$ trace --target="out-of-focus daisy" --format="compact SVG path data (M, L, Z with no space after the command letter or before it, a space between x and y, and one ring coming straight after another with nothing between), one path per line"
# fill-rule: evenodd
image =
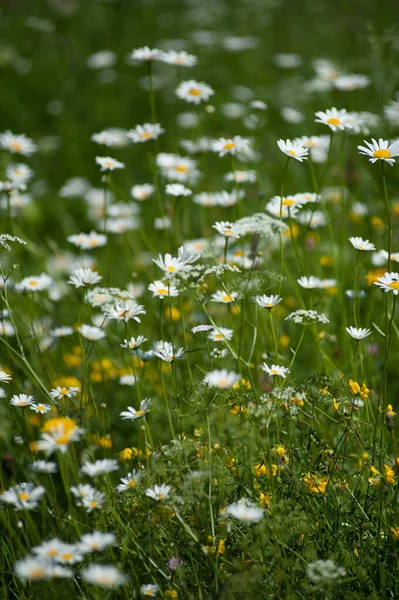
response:
M5 132L0 134L0 148L5 149L9 151L14 154L18 154L26 156L29 156L37 151L38 149L37 145L29 138L23 134L14 134L9 130Z
M19 407L24 408L30 405L34 402L34 398L32 395L22 394L24 393L17 395L13 395L10 401L11 405Z
M364 240L360 237L350 237L349 240L355 249L359 250L360 251L371 251L376 249L374 245L375 244L370 243L369 240Z
M280 302L282 301L282 298L277 295L272 295L270 296L264 295L260 296L256 296L256 303L260 306L268 310L270 310Z
M132 319L140 323L141 321L138 315L146 314L144 306L137 304L135 301L131 300L121 304L117 304L112 308L107 309L107 315L109 319L114 319L120 322L122 321L127 322Z
M83 464L81 468L81 472L92 477L93 477L109 473L118 470L119 466L117 461L113 459L100 459L93 463L87 462Z
M197 57L184 51L177 51L171 50L163 53L162 52L161 59L163 62L181 67L190 67L194 66L197 62Z
M255 505L250 501L246 499L242 499L237 502L231 504L227 506L225 514L238 520L247 523L259 522L263 518L264 514L264 510L261 508Z
M211 331L210 330L209 336L208 336L211 341L214 341L221 342L225 340L231 340L233 336L233 330L221 327L218 327Z
M91 250L95 248L104 246L107 242L107 236L103 234L100 234L92 230L89 234L83 233L75 235L75 234L67 237L67 241L80 248L86 250Z
M37 413L44 414L50 411L51 410L51 406L46 404L40 403L31 403L30 405L30 409Z
M184 354L184 348L174 348L170 342L164 342L162 348L155 352L155 356L168 363L172 363L176 360L182 359Z
M57 472L57 464L54 462L42 460L36 460L35 462L31 464L30 469L34 472L36 472L46 474L52 474Z
M35 275L27 277L17 284L16 285L16 289L19 291L43 291L47 289L52 285L53 281L51 277L46 274L42 273L41 275L35 276Z
M29 581L37 581L49 579L51 578L52 566L50 562L41 558L29 556L25 558L17 561L14 565L14 573L20 578Z
M151 399L145 398L147 399L142 400L140 404L140 409L137 410L130 406L129 405L127 410L120 413L120 416L125 420L129 420L134 421L145 416L150 410Z
M83 580L91 584L108 589L113 589L125 584L128 582L128 577L112 565L100 564L95 564L85 567L80 574Z
M270 377L277 376L284 378L286 377L286 375L290 372L289 368L283 366L279 366L274 364L270 367L265 363L261 364L261 369L266 372L266 374L270 376Z
M158 49L151 49L147 46L143 47L133 50L131 57L134 61L147 62L161 60L164 53Z
M222 221L223 222L216 222L212 227L221 235L225 237L228 237L239 238L239 235L234 225L234 224L235 223Z
M115 65L117 58L116 54L112 51L108 50L102 50L89 56L87 60L87 64L89 68L94 69L108 69Z
M67 387L63 386L58 386L50 391L50 395L55 399L60 400L66 397L69 398L75 397L79 391L79 387L75 386L71 386Z
M0 370L0 382L3 383L9 383L12 379L10 375L4 371Z
M83 534L78 544L79 548L85 553L89 553L99 551L101 551L110 546L115 545L116 541L116 537L114 533L103 532L97 531L93 531L95 532Z
M296 280L300 286L306 289L315 289L320 287L321 279L317 277L313 276L307 277L304 276Z
M31 168L26 165L22 163L16 164L11 164L7 166L6 173L7 178L13 183L24 184L32 178L33 172Z
M227 154L234 155L249 148L249 140L238 135L231 138L220 138L216 140L211 143L211 150L218 153L221 158Z
M148 286L148 289L153 292L153 297L159 297L161 300L165 297L176 297L180 294L178 290L175 286L168 284L163 283L165 282L160 281L156 281Z
M41 437L37 443L37 449L45 452L47 456L58 450L63 453L67 452L70 443L74 442L79 440L84 430L78 427L74 420L64 417L60 417L58 418L52 418L46 421L42 429L42 433Z
M3 502L14 505L15 510L31 510L37 507L40 500L46 491L43 486L39 486L35 487L32 483L22 483L14 486L3 492L0 497Z
M333 87L342 91L350 91L367 87L371 82L370 78L364 75L360 74L350 74L346 75L341 75L334 79L333 83Z
M91 326L86 324L83 324L77 329L83 337L91 341L98 341L106 337L106 333L100 328L95 326Z
M192 191L188 188L181 184L177 183L173 184L167 184L165 190L167 194L173 196L177 197L184 196L190 196L192 195Z
M338 110L334 107L325 111L326 112L320 111L316 112L315 115L316 117L315 122L321 123L329 126L332 131L350 129L348 121L348 114L346 109Z
M146 496L158 501L166 499L170 493L172 489L171 486L164 484L160 485L154 485L153 488L147 488L145 491Z
M102 131L91 136L91 140L96 143L112 148L121 148L126 146L129 142L126 130L122 129L114 128L109 128L109 129Z
M99 157L99 156L95 158L97 164L100 166L100 170L103 171L113 171L117 169L121 169L125 168L125 164L111 157Z
M166 273L175 273L179 271L185 267L185 262L177 257L173 257L170 253L166 253L164 258L160 253L157 259L153 259L153 262Z
M82 287L87 287L95 284L99 282L102 278L98 273L93 271L90 269L82 269L82 268L75 271L74 275L71 276L68 282L73 285L77 288Z
M363 146L358 146L359 153L370 157L369 160L370 162L374 163L378 160L382 160L386 162L392 167L395 162L394 156L395 157L399 156L399 142L397 141L390 145L388 141L381 138L379 138L378 143L373 137L371 142L364 141L367 147Z
M198 82L194 80L190 80L179 83L181 84L176 88L176 95L180 98L190 103L199 104L203 101L208 101L211 96L215 93L213 89L206 84L202 82Z
M241 379L240 375L234 372L231 372L226 369L220 370L214 370L208 373L203 380L205 384L212 387L216 387L220 389L230 389Z
M235 302L235 301L238 297L238 293L236 292L230 292L222 291L218 290L218 291L213 294L212 293L211 299L214 301L228 304L229 303Z
M126 491L136 486L139 482L142 476L142 471L138 471L134 470L132 472L128 473L126 477L120 479L122 483L117 486L116 489L119 493L122 492Z
M100 509L104 502L106 497L104 493L93 489L90 493L82 498L82 506L85 507L87 512L90 513L94 510Z
M384 276L378 277L377 281L374 282L374 284L380 287L383 291L387 292L392 291L396 296L399 292L399 273L395 272L385 272Z
M150 184L144 184L140 185L136 185L131 188L131 194L134 199L140 201L144 201L148 199L153 195L154 191L154 186Z
M372 333L371 330L364 328L358 328L351 326L347 327L346 326L346 330L349 335L354 339L358 341L362 340L368 336Z
M123 344L121 344L121 347L131 349L129 350L134 350L139 348L145 341L149 341L147 340L149 339L141 335L140 334L137 338L131 337L130 340L125 339Z
M145 142L156 139L166 131L158 123L154 124L148 123L144 123L146 124L136 126L135 129L132 129L127 132L127 136L135 143L140 143Z
M62 338L73 334L73 328L68 326L64 326L62 327L57 327L53 329L50 331L50 335L54 337L55 338Z
M140 588L141 594L146 597L155 597L159 591L159 587L155 584L142 584Z
M309 152L308 148L305 148L300 141L292 141L292 143L290 139L285 140L281 139L277 141L278 148L286 155L291 158L293 158L301 162L307 159Z
M252 183L256 182L257 178L256 171L250 170L240 171L236 170L238 171L228 172L225 176L225 180L230 182L241 183Z

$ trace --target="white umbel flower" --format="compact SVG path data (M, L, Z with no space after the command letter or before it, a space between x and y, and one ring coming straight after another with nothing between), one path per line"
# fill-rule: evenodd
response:
M364 328L358 328L351 326L347 327L346 326L346 330L349 335L354 339L358 341L362 340L368 336L372 333L371 330Z
M378 143L373 137L371 142L364 141L367 147L363 146L358 146L359 153L370 157L369 161L374 164L377 160L381 160L387 162L391 167L395 162L394 156L395 157L399 156L399 142L395 142L389 146L389 141L379 138Z
M68 282L70 284L75 285L76 288L83 287L87 287L96 284L103 278L97 274L99 273L93 271L89 268L86 269L82 268L76 270L74 274L70 278Z
M360 237L350 237L349 240L355 249L359 250L360 251L371 251L376 250L374 244L370 243L369 240L364 240Z
M215 93L213 89L206 84L202 82L198 82L194 80L190 80L179 83L181 84L176 88L176 95L180 98L190 103L199 104L203 101L208 101L211 96Z
M277 141L278 148L287 156L295 159L301 162L307 159L309 153L309 149L304 147L300 141L292 141L289 139L285 140L281 139Z
M395 272L386 272L383 276L378 278L376 282L373 283L378 286L382 289L382 290L386 292L393 291L394 295L397 295L399 292L399 273Z
M135 143L141 143L157 139L163 134L165 130L158 123L154 124L146 123L145 124L136 126L135 129L132 129L127 132L127 136Z

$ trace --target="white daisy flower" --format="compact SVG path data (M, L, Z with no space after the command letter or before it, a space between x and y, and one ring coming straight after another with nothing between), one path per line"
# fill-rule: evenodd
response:
M120 322L122 321L127 322L132 319L140 323L141 321L138 315L142 314L146 314L146 312L143 305L138 305L135 301L131 300L126 302L123 304L116 304L114 308L107 309L106 313L109 319L114 319Z
M128 473L126 477L125 478L121 478L121 484L120 484L116 487L116 491L120 493L128 490L137 485L141 478L143 473L140 471L133 470L132 472Z
M203 380L204 384L221 389L229 389L233 387L241 378L241 376L235 372L231 372L226 369L220 370L214 370L208 373Z
M50 395L55 399L60 400L66 397L69 398L75 397L80 390L79 387L73 386L68 387L64 387L58 386L50 391Z
M250 170L245 170L237 171L228 172L225 176L225 180L229 182L242 183L252 183L256 182L257 178L256 171Z
M350 237L349 240L355 249L359 250L360 251L369 251L376 250L374 244L370 243L369 240L364 240L360 237Z
M334 107L330 109L327 109L325 112L321 111L316 112L315 115L316 117L315 122L321 123L329 126L332 131L350 129L349 116L346 109L338 110Z
M192 195L192 191L190 189L179 183L174 183L176 184L167 184L166 187L166 193L169 195L177 197L184 196L190 196Z
M225 237L230 237L239 238L239 235L235 227L234 223L230 222L226 222L222 221L223 222L216 222L212 227L217 230L217 232L221 235Z
M238 293L234 292L231 292L227 293L226 291L218 291L211 295L211 300L218 302L225 303L230 303L235 302L235 301L238 297Z
M183 269L187 265L184 261L177 257L173 257L170 253L166 253L164 259L160 253L158 259L153 259L153 262L161 269L166 273L175 273Z
M168 485L164 484L160 485L154 485L153 488L147 488L145 491L146 496L152 498L157 501L166 499L170 493L172 489L172 487Z
M95 284L99 282L102 278L97 272L95 272L90 269L85 269L81 268L76 270L74 274L70 278L68 282L70 284L75 285L76 288L83 287L87 287Z
M46 274L42 273L41 275L35 276L35 275L27 277L17 284L16 285L16 289L19 291L43 291L49 288L53 283L53 279Z
M51 578L52 565L46 560L39 558L29 556L14 563L14 573L20 578L29 581L37 581L49 579Z
M153 194L155 189L153 185L149 184L144 184L140 185L136 185L131 188L131 194L134 199L140 201L144 201L150 198Z
M187 81L181 82L179 86L175 90L177 96L182 99L190 103L199 104L203 101L208 101L211 96L215 93L213 89L206 84L202 82L198 82L194 80L189 80Z
M95 159L96 163L100 166L100 170L103 171L113 171L117 169L121 169L125 168L125 164L111 157L101 157L97 156Z
M9 383L12 379L10 375L4 371L0 370L0 382L3 383Z
M142 62L147 62L151 61L162 60L163 52L158 49L151 49L147 46L135 49L132 53L130 57L134 60Z
M20 394L18 395L13 395L10 401L11 405L19 407L24 408L30 405L34 402L34 397L31 395L24 394Z
M87 513L91 513L94 510L100 509L106 498L105 494L99 491L93 489L90 493L82 498L82 506L86 508Z
M319 288L321 283L321 279L313 276L307 277L304 276L296 280L300 286L306 289L314 289Z
M84 233L73 235L67 237L67 241L80 248L86 250L90 250L98 247L102 247L106 245L107 241L107 236L103 234L100 234L92 230L89 234Z
M142 595L148 597L155 597L159 591L159 587L155 584L145 584L141 585L140 590Z
M131 350L133 350L137 349L146 341L149 339L141 335L140 334L137 338L131 337L130 340L125 339L123 344L121 344L122 349L123 348L127 348Z
M181 67L190 67L194 66L197 62L197 57L184 51L177 51L171 50L163 53L162 52L161 59L163 62Z
M9 130L5 132L0 134L0 148L5 149L9 151L14 154L18 154L26 156L29 156L37 151L38 149L37 145L29 138L23 134L14 134Z
M82 535L78 544L81 550L85 553L89 553L97 551L101 551L108 547L116 544L116 537L114 533L106 533L98 531L93 531L95 532L84 534Z
M227 506L225 514L238 520L248 523L259 522L263 518L264 514L264 510L261 508L256 506L250 501L246 499L242 499L238 501Z
M135 143L141 143L156 139L166 131L158 123L154 124L148 123L144 123L146 124L136 126L135 129L132 129L127 132L127 136Z
M161 299L165 297L178 297L179 293L178 289L174 286L169 284L165 284L164 282L158 280L148 286L148 289L153 292L153 297L157 297Z
M284 378L285 378L288 373L290 372L289 368L272 364L271 368L265 363L261 364L261 369L269 375L270 377L277 376Z
M260 296L256 296L256 303L260 306L266 309L270 310L280 302L282 301L282 298L277 295L272 295L270 296L264 295Z
M290 139L285 140L281 139L277 141L278 148L286 155L291 158L293 158L301 162L307 159L309 152L308 148L305 148L300 141L292 141L292 143Z
M11 164L7 166L6 173L7 178L13 183L21 184L25 184L32 178L33 174L32 169L25 164L21 163L16 164Z
M221 158L227 154L234 155L238 153L249 149L249 140L238 135L231 138L220 138L211 142L211 150L218 153Z
M89 340L92 341L97 341L102 339L106 337L106 333L100 328L95 326L91 326L86 324L83 324L77 329L84 338Z
M57 464L54 462L42 460L36 460L35 462L31 464L30 469L34 472L36 472L46 474L52 474L57 472Z
M232 339L233 335L233 330L221 327L218 327L211 331L208 336L211 341L222 342L226 339L228 341Z
M46 491L43 486L39 486L35 487L32 483L22 483L14 486L3 492L0 497L3 502L14 505L15 510L31 510L37 507L40 500Z
M37 413L44 414L50 411L51 410L51 406L46 404L38 403L40 404L34 403L32 403L28 406L30 406L30 409Z
M108 50L102 50L89 56L87 60L87 65L92 69L108 69L115 65L117 58L116 54L112 51Z
M81 472L92 477L106 474L120 469L117 461L113 459L102 459L96 461L93 463L87 462L83 464L81 468Z
M163 346L155 352L155 356L168 363L172 363L176 360L182 359L184 354L184 349L180 348L174 349L173 345L169 342L163 342Z
M399 273L395 272L386 272L383 276L378 278L374 285L376 285L386 292L392 291L396 296L399 292Z
M123 420L129 420L134 421L145 416L150 410L151 399L145 398L147 399L142 400L140 404L140 409L137 410L130 406L129 405L127 411L122 411L120 414Z
M358 146L359 153L370 157L369 161L374 163L378 160L382 160L386 162L392 167L395 162L394 156L395 157L399 156L399 142L397 141L390 145L388 141L381 138L379 138L378 143L373 137L371 142L364 141L367 147L363 146Z
M115 567L111 565L101 564L92 564L83 569L80 573L83 580L91 584L108 589L113 589L125 584L128 582L129 578Z
M354 339L358 341L359 341L365 338L372 333L371 330L364 328L358 328L351 326L347 327L346 326L346 330L349 335Z

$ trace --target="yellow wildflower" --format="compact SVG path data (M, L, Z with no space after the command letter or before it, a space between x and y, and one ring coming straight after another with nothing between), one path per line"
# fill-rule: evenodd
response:
M303 474L303 482L309 491L313 493L317 493L324 494L328 483L328 477L319 478L315 475L311 475L310 473Z

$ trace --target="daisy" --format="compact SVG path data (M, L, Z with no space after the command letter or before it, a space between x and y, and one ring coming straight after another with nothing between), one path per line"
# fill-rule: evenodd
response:
M82 502L82 506L86 508L87 513L91 513L93 510L100 509L106 498L104 493L98 491L93 489L87 496L83 497Z
M55 338L60 338L68 336L73 334L74 333L73 328L68 326L63 326L65 327L60 327L52 329L50 332L51 336Z
M136 126L135 129L132 129L127 132L127 136L135 143L140 143L156 139L165 131L158 123L154 124L146 123L145 124Z
M151 399L145 398L147 399L142 400L140 404L140 408L141 409L137 410L130 406L129 405L127 411L122 411L120 414L123 420L129 420L134 421L140 418L145 416L150 410Z
M229 182L242 183L252 183L256 182L257 178L256 171L250 170L244 171L235 171L229 172L224 176L225 180Z
M143 306L138 304L132 300L126 302L123 304L116 304L115 307L107 310L107 315L109 319L114 319L120 322L122 321L127 322L132 319L140 323L141 321L138 315L143 314L147 314Z
M121 344L122 349L123 348L127 348L131 350L133 350L137 349L146 341L149 339L141 335L140 334L137 338L131 337L130 340L125 339L123 344Z
M171 50L163 53L162 52L161 59L163 62L181 67L190 67L194 66L197 62L197 57L184 51L177 51Z
M290 372L289 368L272 364L271 368L265 363L261 364L261 369L267 373L270 377L277 376L281 376L279 377L285 378L288 373Z
M225 514L236 519L247 523L258 522L263 518L264 514L264 510L261 508L256 506L250 501L246 499L242 499L238 501L227 506Z
M92 135L91 138L92 141L101 145L113 148L121 148L126 146L129 142L125 130L116 128L110 128L103 131Z
M62 564L69 564L71 565L83 561L83 556L80 549L78 545L72 544L67 544L63 543L61 549L60 553L57 557L57 562L60 562Z
M107 236L103 234L100 234L92 230L89 234L82 233L77 235L72 235L67 237L67 241L82 249L86 250L90 250L94 248L101 247L105 246L107 242Z
M100 170L103 171L113 171L117 169L121 169L125 168L125 164L114 159L111 157L96 157L95 159L97 164L100 166Z
M25 184L33 177L33 172L31 168L26 165L22 163L8 165L6 171L6 175L9 180L13 183L21 184Z
M141 593L143 596L150 597L155 597L159 591L159 587L155 584L143 584L140 588Z
M374 244L370 243L369 240L364 240L360 237L350 237L349 240L355 249L359 250L360 251L369 251L376 250Z
M82 506L83 500L85 498L87 498L93 495L93 494L96 490L89 484L80 484L77 486L72 486L70 489L71 493L74 495L77 500L77 503L76 501L77 506Z
M29 556L15 562L14 567L15 574L20 578L29 581L38 581L52 578L51 575L52 565L46 560Z
M52 285L53 281L51 277L46 274L42 273L41 275L35 276L30 276L25 278L15 286L18 291L43 291L47 289Z
M37 444L37 449L45 452L47 456L58 450L62 453L66 453L70 443L79 441L82 433L84 433L84 430L78 427L76 423L71 419L64 417L60 417L58 418L52 418L46 421L42 430L43 432Z
M235 372L231 372L226 369L220 370L214 370L208 373L203 380L204 384L221 389L229 389L233 387L241 378L241 376Z
M37 145L33 141L33 140L27 137L23 134L14 134L9 130L5 132L0 134L0 148L8 150L14 154L20 154L25 156L29 156L37 151L38 149Z
M34 487L34 485L30 483L22 483L14 486L3 492L0 497L3 502L14 505L15 510L30 510L36 508L40 500L46 491L43 486Z
M256 296L256 303L260 306L269 310L270 310L280 302L282 301L282 298L277 295L272 295L270 296L264 295L260 296Z
M304 147L302 143L298 141L293 141L292 143L290 139L285 140L281 139L277 141L278 148L286 155L291 158L293 158L301 162L304 160L306 160L309 153L308 149Z
M174 286L169 284L165 284L164 282L158 280L148 286L148 289L153 292L153 297L158 297L162 299L167 296L170 297L178 297L179 293L178 289Z
M81 571L80 576L88 583L104 588L113 589L125 584L128 582L128 577L112 565L100 564L94 564L88 566Z
M43 559L52 560L57 560L61 552L64 547L64 543L57 538L54 538L49 540L44 541L41 545L32 548L32 552L38 556Z
M164 53L158 49L151 49L147 46L146 46L136 49L132 52L131 57L134 60L142 62L147 62L159 60L163 60L162 57Z
M189 80L180 83L180 85L176 88L175 92L178 97L190 103L199 104L203 101L208 101L211 96L216 92L206 84L202 82L198 82L194 80Z
M98 341L106 337L106 333L100 328L95 326L91 326L86 324L82 324L77 330L85 339L92 341Z
M118 470L119 467L117 461L113 459L103 459L95 461L94 463L85 462L81 468L81 472L90 476L93 477L109 473Z
M52 474L57 472L57 464L54 462L42 460L36 460L32 465L31 463L30 469L34 472L36 472L46 474Z
M302 277L298 279L297 280L300 286L306 289L313 289L318 288L320 287L321 279L317 277L311 276L309 277Z
M161 485L154 485L153 488L147 488L145 491L146 496L147 496L154 499L155 500L163 500L167 498L172 489L172 487L168 485L163 484Z
M338 110L334 107L331 109L327 109L325 112L321 111L316 112L315 115L316 117L315 122L321 123L329 126L332 131L348 129L349 128L348 118L348 114L346 109Z
M12 379L10 375L4 371L0 370L0 382L3 383L9 383L11 380Z
M350 327L346 327L346 330L349 335L354 339L358 341L359 341L365 338L372 333L371 330L364 328L358 328L351 326Z
M117 57L115 53L109 50L103 50L93 54L88 57L87 61L87 65L92 69L108 69L112 67L117 62Z
M390 273L386 272L383 277L378 277L377 281L373 283L378 286L386 292L392 291L396 296L399 292L399 273L393 272Z
M56 400L60 400L66 397L70 398L75 397L80 390L79 387L74 386L66 387L62 387L58 386L50 391L50 395Z
M86 269L80 268L75 271L74 275L71 276L68 282L70 284L75 285L76 288L83 287L87 287L96 284L103 278L97 274L99 273L93 271L90 269Z
M373 137L371 142L363 141L368 147L362 146L358 146L358 150L360 151L360 154L365 155L370 157L369 161L374 163L378 160L382 160L386 162L391 166L395 163L395 159L393 157L399 156L399 142L395 142L389 146L389 141L379 138L378 143Z
M155 189L153 185L149 184L144 184L140 185L136 185L131 188L131 194L134 199L140 201L144 201L150 198L153 194Z
M333 82L333 86L341 91L350 91L367 87L371 82L370 78L364 75L360 74L350 74L346 75L341 75L336 78Z
M225 237L230 237L239 238L239 234L238 234L236 229L234 223L221 221L223 222L216 222L212 227L217 230L217 232L221 235Z
M42 404L32 403L29 405L31 410L33 410L37 413L44 414L50 411L51 410L51 406L46 404Z
M32 404L34 400L34 397L30 395L22 394L18 394L20 395L13 395L10 401L10 403L14 406L20 407L24 408Z
M238 293L234 292L231 292L227 293L226 291L218 291L211 295L211 300L218 302L224 303L228 303L235 302L235 301L238 297Z
M136 379L133 375L129 374L128 374L120 377L119 382L121 385L132 386L136 384Z
M209 333L209 339L213 341L217 341L218 342L226 340L231 340L233 336L233 330L221 327L215 329Z
M221 158L227 154L234 155L241 151L249 149L249 140L238 135L231 138L220 138L216 140L211 143L211 150L218 153Z
M177 183L173 184L167 184L166 187L166 193L169 195L177 197L182 196L190 196L192 195L192 191L188 188L181 184Z
M160 253L158 259L153 259L153 262L166 273L173 273L177 272L181 270L185 267L185 262L179 258L173 257L170 253L166 253L164 259Z
M95 531L91 533L83 534L78 544L83 553L89 553L97 551L101 551L108 547L116 544L116 537L114 533L104 533L99 531Z
M174 362L176 360L182 359L184 354L184 349L182 348L174 349L172 344L168 342L164 342L162 348L155 352L155 356L168 363Z
M124 478L120 478L122 483L117 486L116 489L117 492L123 492L128 490L136 486L142 476L142 472L140 471L133 470L132 472L128 473L126 477Z

